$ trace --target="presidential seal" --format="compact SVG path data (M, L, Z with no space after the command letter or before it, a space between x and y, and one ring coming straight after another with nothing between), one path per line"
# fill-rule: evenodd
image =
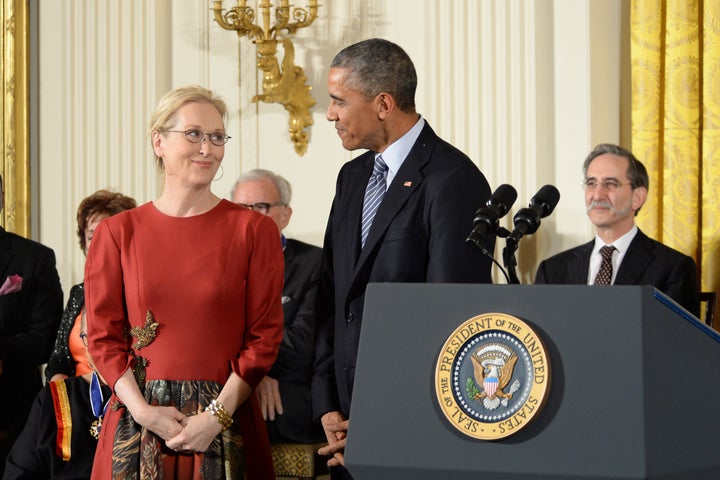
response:
M465 435L482 440L496 440L515 434L527 425L541 411L549 392L550 372L549 358L541 339L531 327L517 317L500 313L488 313L471 318L459 326L448 338L440 351L435 372L435 391L441 409L450 424Z

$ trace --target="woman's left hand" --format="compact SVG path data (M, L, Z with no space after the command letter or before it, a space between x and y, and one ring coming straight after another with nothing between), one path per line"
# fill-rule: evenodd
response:
M204 412L188 417L186 417L182 431L177 435L166 442L167 447L178 452L195 452L202 453L206 451L210 444L215 438L222 431L222 427L218 419L209 412Z

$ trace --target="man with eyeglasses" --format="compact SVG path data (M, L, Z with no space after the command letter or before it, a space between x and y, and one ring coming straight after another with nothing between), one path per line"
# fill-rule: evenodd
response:
M274 220L278 227L284 251L285 269L282 297L285 330L276 362L256 388L271 443L289 442L316 443L325 439L319 423L313 421L310 389L314 357L314 341L316 326L315 303L322 253L321 248L293 239L287 239L282 233L288 224L292 214L291 201L291 186L285 178L268 170L254 169L243 174L238 178L232 190L231 197L233 202L268 216Z
M696 267L693 259L648 237L636 226L634 218L646 200L649 186L649 179L646 168L630 151L612 144L599 144L586 158L583 166L586 212L598 231L595 239L585 244L560 253L542 262L538 268L535 284L639 285L652 285L669 296L693 314L699 315L699 306Z

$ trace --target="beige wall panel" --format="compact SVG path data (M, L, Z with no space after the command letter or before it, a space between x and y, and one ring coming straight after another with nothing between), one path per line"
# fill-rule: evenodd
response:
M40 240L55 249L64 292L68 292L71 285L82 280L84 259L77 242L75 215L80 200L100 188L109 188L133 196L140 202L155 196L159 186L158 177L153 174L153 163L145 136L147 120L159 92L167 89L167 72L170 66L168 29L170 18L167 2L135 0L121 2L65 0L61 2L45 1L39 5L40 97L39 141L40 189Z
M585 157L596 144L605 142L618 143L620 139L620 42L621 38L620 1L608 2L565 0L554 0L553 94L554 128L548 134L554 136L555 156L547 160L550 174L547 180L557 186L561 193L561 199L551 219L540 233L541 239L540 258L588 241L593 237L594 231L585 213L584 193L581 187L582 175L582 163Z

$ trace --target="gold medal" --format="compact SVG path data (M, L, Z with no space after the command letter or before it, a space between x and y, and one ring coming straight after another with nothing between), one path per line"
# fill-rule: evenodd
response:
M99 418L92 422L92 423L89 430L91 435L96 439L100 438L99 437L99 435L102 425L102 417L99 417Z

